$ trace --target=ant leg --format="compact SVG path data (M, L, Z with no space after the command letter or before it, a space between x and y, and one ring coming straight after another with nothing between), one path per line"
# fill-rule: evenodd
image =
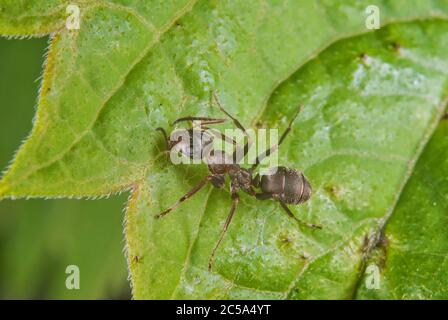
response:
M156 161L160 156L166 155L169 155L170 152L169 147L169 140L166 132L164 128L159 127L155 129L157 130L155 131L160 131L164 137L165 143L165 150L161 151L155 158Z
M212 271L211 270L216 252L219 246L222 241L227 230L231 222L235 212L237 206L239 202L239 197L237 193L232 193L232 205L230 211L228 215L222 231L221 232L220 236L214 247L208 263L208 271Z
M169 158L170 150L166 150L162 151L158 154L156 156L154 159L154 160L158 160L160 157L165 155L165 157L166 155L168 159Z
M168 149L168 137L166 132L165 129L164 129L160 127L159 127L155 129L157 130L155 131L159 131L163 134L166 145L166 149Z
M212 182L213 186L219 189L223 188L225 183L225 176L223 175L213 175L211 179L211 184Z
M213 93L214 98L220 110L228 116L234 123L236 127L243 131L244 135L247 137L248 141L245 145L243 151L243 159L245 155L246 156L249 150L253 143L252 139L251 138L242 124L235 118L224 109L219 100L216 94L217 93ZM235 151L232 158L236 161L234 162L237 163L242 159L236 159L237 151L235 150Z
M294 216L294 215L284 202L280 201L279 201L281 205L284 210L288 215L290 217L297 221L298 223L313 229L317 228L318 229L322 229L322 226L320 225L311 224L301 220Z
M245 133L247 134L246 130L241 123L224 109L219 100L216 94L215 93L213 94L215 101L216 101L219 108L219 109L231 119L237 127Z
M164 216L175 209L177 206L192 196L202 188L206 183L212 179L212 176L207 176L188 192L184 195L173 205L159 214L155 216L156 220Z
M251 169L252 171L256 169L256 168L261 162L263 160L276 150L278 149L278 148L285 139L291 130L293 122L304 107L305 106L301 105L293 117L290 121L288 126L281 136L279 141L278 144L277 144L273 146L269 149L257 156L257 158Z
M174 125L181 122L188 121L190 122L195 121L201 121L201 124L216 124L223 123L227 121L227 119L210 118L206 117L198 117L186 116L188 117L183 117L176 120L171 124Z

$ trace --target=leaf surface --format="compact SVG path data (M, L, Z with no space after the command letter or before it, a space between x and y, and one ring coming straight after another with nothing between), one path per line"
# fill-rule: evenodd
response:
M421 153L443 113L446 97L447 44L446 1L378 1L383 24L391 25L366 35L364 10L371 1L289 1L210 1L184 2L99 1L81 5L81 30L63 31L53 38L45 73L34 130L0 184L0 195L9 197L46 196L94 197L132 188L126 231L130 268L135 298L345 298L356 294L365 261L375 245L384 224L388 221ZM205 168L196 166L174 166L158 156L163 146L157 127L168 127L175 118L188 115L220 115L208 102L210 89L216 91L225 107L245 124L283 129L300 102L306 106L279 154L280 163L305 171L313 186L315 196L304 206L291 208L300 218L324 225L324 230L314 231L300 228L284 215L276 203L255 201L244 194L236 216L217 256L213 273L206 272L207 261L230 206L228 191L205 189L165 219L154 221L153 216L170 205L206 174ZM399 23L417 19L423 22Z

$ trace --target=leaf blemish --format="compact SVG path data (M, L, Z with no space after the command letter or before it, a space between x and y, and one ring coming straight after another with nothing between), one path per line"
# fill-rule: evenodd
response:
M332 185L326 185L324 188L324 189L329 196L334 199L334 198L338 199L341 198L342 194L341 190L339 190L336 186Z
M310 259L311 257L311 256L305 253L303 254L301 254L300 257L302 260L306 260L305 261Z
M382 233L378 242L376 245L375 249L380 250L381 254L380 253L379 265L380 269L383 269L386 263L387 258L388 254L389 243L390 243L389 239Z
M359 57L361 61L364 65L369 66L371 62L371 57L365 53L361 53L359 56Z
M288 234L280 234L279 237L278 247L281 249L286 249L292 246L293 238Z
M361 252L365 253L366 252L367 252L369 247L370 241L370 235L368 234L367 233L364 237L363 242L363 244L361 248Z
M395 52L400 54L401 52L402 47L400 43L396 42L393 42L392 45L392 47Z

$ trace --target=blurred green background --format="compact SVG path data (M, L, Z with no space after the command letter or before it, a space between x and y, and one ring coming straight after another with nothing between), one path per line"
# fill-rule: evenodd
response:
M123 209L126 199L126 194L105 200L92 201L86 200L5 200L0 202L0 299L130 299L130 288L127 278L126 262L123 252L124 244L122 226L124 216ZM15 152L30 132L37 102L37 97L48 38L24 40L12 40L0 39L0 171L4 170L12 159ZM66 275L65 270L68 265L77 265L80 269L80 290L68 290L65 286Z

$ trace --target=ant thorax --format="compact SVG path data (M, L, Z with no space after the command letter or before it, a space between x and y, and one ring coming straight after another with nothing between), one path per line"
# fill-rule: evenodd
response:
M252 172L244 168L239 167L239 170L234 173L231 172L229 173L231 177L235 181L236 181L238 188L243 190L247 193L253 195L254 195L254 192L252 188Z
M252 185L252 175L251 171L241 167L233 161L233 156L228 154L221 150L212 150L209 155L207 159L209 169L212 174L217 175L223 175L228 174L235 190L241 189L251 194L252 194L251 183Z

